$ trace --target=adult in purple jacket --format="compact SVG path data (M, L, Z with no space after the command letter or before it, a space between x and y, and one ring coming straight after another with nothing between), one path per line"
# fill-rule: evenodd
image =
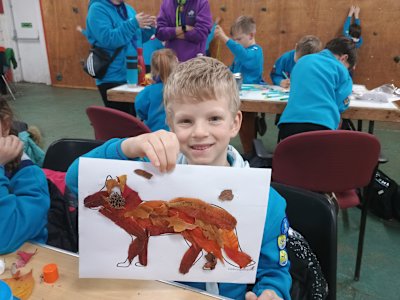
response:
M205 50L207 38L212 26L212 17L208 0L163 0L157 20L157 24L156 37L160 40L166 42L166 47L174 50L180 62L188 60L197 56L197 54L205 54Z

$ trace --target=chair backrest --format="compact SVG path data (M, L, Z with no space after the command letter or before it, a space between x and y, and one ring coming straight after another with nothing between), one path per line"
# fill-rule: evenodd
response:
M95 139L104 141L108 140L112 138L120 138L137 136L138 135L151 132L149 128L141 121L132 115L118 110L106 107L98 106L91 106L87 108L86 112L91 123L94 129Z
M301 187L310 190L320 192L343 192L352 189L366 187L371 180L378 162L380 150L380 144L376 137L370 134L356 131L338 130L324 130L301 133L291 136L285 139L278 144L275 150L273 159L272 176L273 181L293 186Z
M335 204L324 195L298 188L276 183L271 183L271 186L275 188L279 194L286 199L287 206L286 211L289 221L291 227L300 233L305 237L311 248L316 255L320 263L322 271L328 283L329 291L328 299L336 299L336 285L337 263L337 216Z
M61 139L52 143L48 148L45 155L43 166L43 168L50 169L56 171L66 172L68 168L76 158L103 144L103 141L94 140L86 139Z

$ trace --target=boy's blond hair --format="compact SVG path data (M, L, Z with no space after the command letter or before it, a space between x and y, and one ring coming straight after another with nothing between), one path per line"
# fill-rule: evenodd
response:
M240 105L239 92L234 78L232 73L223 63L216 59L204 56L200 56L179 64L169 77L164 87L163 96L168 121L170 121L171 115L171 103L197 103L210 100L216 100L223 98L228 100L231 113L234 115L238 112Z
M256 31L256 24L253 18L249 16L239 16L235 21L231 27L230 34L232 36L237 33L249 34L257 32Z
M297 59L305 55L316 53L321 51L323 47L321 40L316 36L312 35L306 35L301 38L296 45L296 50L295 48Z

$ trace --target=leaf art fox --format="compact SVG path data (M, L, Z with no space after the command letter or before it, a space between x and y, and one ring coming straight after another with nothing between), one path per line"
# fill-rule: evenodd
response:
M239 249L238 239L234 232L237 222L233 216L223 209L209 204L201 200L192 198L176 198L169 201L142 201L137 193L126 185L127 176L123 175L113 179L107 179L105 184L106 190L100 191L88 196L84 200L84 206L90 208L99 208L99 212L108 218L134 238L129 247L127 259L130 265L137 255L141 265L146 266L148 262L147 254L149 237L164 234L181 234L190 244L181 261L179 269L180 273L185 274L189 271L202 249L209 253L205 256L207 261L202 269L214 269L217 259L224 263L222 249L231 260L237 264L239 268L244 268L255 263L251 257Z

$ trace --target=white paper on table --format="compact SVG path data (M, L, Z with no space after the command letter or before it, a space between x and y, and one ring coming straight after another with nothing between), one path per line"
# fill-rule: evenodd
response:
M177 165L174 171L168 174L161 174L149 163L129 161L81 158L79 168L79 276L83 278L119 278L208 282L253 283L255 279L266 217L271 173L269 169L241 168L183 165ZM251 266L241 269L223 253L225 262L218 261L215 270L203 270L205 252L199 255L198 260L185 275L179 273L180 262L189 245L180 234L170 234L150 237L148 245L148 263L146 267L139 265L137 256L129 267L117 267L117 264L126 261L129 246L135 237L129 234L95 209L85 208L83 202L85 197L102 189L108 175L114 177L127 174L127 185L138 193L143 201L156 200L170 200L177 197L186 197L197 198L220 207L232 214L237 219L236 234L242 251L250 255L254 262ZM220 192L230 188L235 196L231 202L218 200ZM134 169L141 169L151 173L153 177L149 180L134 173Z

